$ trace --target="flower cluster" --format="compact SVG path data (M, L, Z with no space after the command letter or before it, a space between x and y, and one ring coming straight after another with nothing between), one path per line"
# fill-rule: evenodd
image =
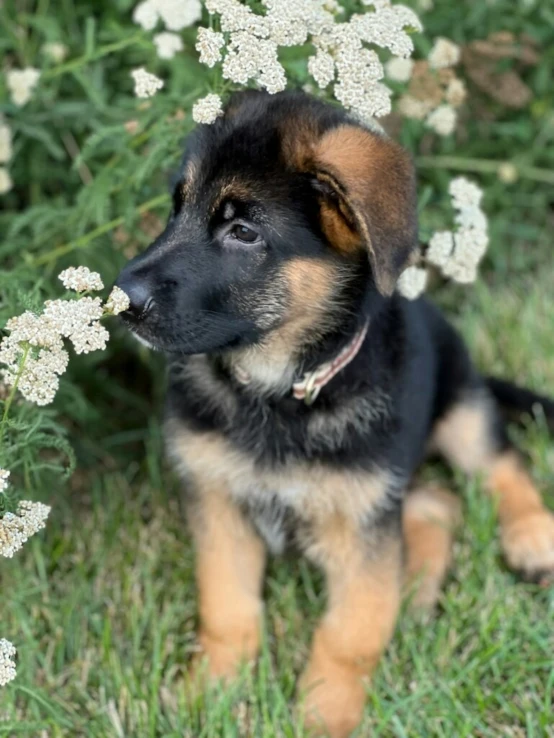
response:
M0 638L0 686L6 685L16 677L16 665L13 658L16 654L16 650L12 643L4 638Z
M12 102L19 107L23 106L30 100L33 90L37 84L40 76L40 70L30 67L23 69L15 69L9 70L6 74L6 80Z
M476 279L478 265L486 251L488 244L487 219L480 206L483 191L463 177L459 177L451 182L449 189L453 207L458 211L455 217L456 231L443 231L435 233L430 242L426 254L426 261L439 268L444 275L460 283L470 283Z
M130 305L130 301L128 295L119 287L115 286L112 290L105 304L105 308L106 312L112 315L117 315L128 309Z
M66 289L78 292L97 291L104 289L103 281L98 273L93 272L85 266L78 267L71 267L61 272L58 277Z
M193 120L197 123L206 124L210 124L214 122L216 118L223 114L222 100L217 94L210 94L200 99L193 105L192 112Z
M164 59L170 59L174 57L176 53L183 50L184 46L181 37L175 33L165 32L154 35L153 39L157 52L159 58Z
M435 43L426 60L414 62L411 66L406 65L406 60L398 58L391 59L386 66L387 78L399 82L410 82L407 92L398 101L398 110L405 117L424 121L426 126L442 136L450 135L455 129L457 121L457 110L466 99L466 90L464 82L457 77L452 67L457 64L460 58L460 48L447 39L439 38Z
M51 509L48 505L42 503L23 500L18 503L17 513L6 512L0 520L0 555L11 559L15 553L20 550L27 540L44 527Z
M421 257L421 265L408 267L401 276L397 285L399 292L409 299L415 299L425 290L428 276L428 268L438 268L443 275L459 283L466 284L475 281L479 264L488 247L487 219L480 206L482 195L481 189L462 176L451 181L449 188L453 207L457 212L454 219L456 227L454 231L438 231L432 237L425 252Z
M171 59L184 48L182 39L176 32L192 25L200 20L202 12L201 0L142 0L135 8L133 12L133 20L145 30L152 32L161 21L167 30L154 35L153 40L159 58L164 60ZM139 97L150 97L163 87L163 81L142 69L135 70L132 74L135 79L135 94Z
M76 300L47 300L41 315L28 311L10 319L5 326L9 334L0 341L0 363L7 366L3 371L3 380L10 386L16 385L25 398L39 405L51 403L59 387L59 378L66 370L69 358L63 339L69 339L76 353L88 353L92 351L105 349L109 334L99 321L106 314L117 314L129 307L129 299L122 290L114 287L104 307L100 298L84 296ZM80 292L103 289L103 284L100 276L84 267L66 269L59 276L65 287Z
M5 492L8 486L8 481L10 474L10 472L6 470L2 469L0 469L0 493Z
M133 14L133 20L145 30L153 30L160 20L169 31L179 31L194 24L201 18L202 6L200 0L144 0L135 7Z
M136 96L140 98L148 98L154 96L159 89L163 88L164 82L156 76L148 72L143 68L138 68L131 72L135 85L134 91Z
M280 47L302 45L309 41L317 51L308 59L308 70L319 88L332 87L333 96L345 107L364 120L390 112L390 89L381 82L384 75L383 66L374 47L389 50L398 57L409 58L414 48L408 30L421 30L421 24L414 12L402 5L393 6L389 0L364 0L369 12L354 15L347 21L338 21L337 16L342 10L338 3L325 0L260 0L266 13L258 14L238 0L206 0L206 7L211 15L218 16L222 34L207 28L199 29L197 47L201 61L211 67L221 61L223 78L242 85L252 82L271 93L286 89L286 73L277 55ZM210 107L214 106L212 94Z
M410 266L402 273L397 283L397 288L400 294L411 300L415 299L421 295L426 289L428 278L428 274L426 269L418 266Z
M41 49L43 54L54 62L58 64L64 61L69 51L67 47L63 44L59 42L50 42L44 44Z
M2 165L8 164L11 159L13 154L12 139L12 134L11 129L0 113L0 195L4 194L12 188L12 181L7 167Z

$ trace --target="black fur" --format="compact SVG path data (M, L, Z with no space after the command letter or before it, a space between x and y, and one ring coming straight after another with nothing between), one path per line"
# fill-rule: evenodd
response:
M349 121L347 114L296 92L270 96L255 92L233 100L228 114L211 126L200 126L190 140L173 196L173 209L166 229L150 248L127 266L117 283L131 295L137 284L154 299L149 313L131 311L123 317L134 332L170 356L167 414L194 432L217 431L234 447L254 460L259 467L278 469L295 462L322 463L332 468L356 471L392 470L400 482L391 488L382 510L398 510L398 497L424 457L433 426L457 403L491 393L526 412L537 398L520 391L514 395L496 380L484 380L474 369L462 340L436 309L423 298L412 302L395 294L388 299L379 293L365 253L342 254L328 244L319 216L320 199L325 189L314 183L314 173L297 171L284 159L282 124L297 114L301 123L309 116L315 136ZM367 319L370 327L358 356L325 387L311 407L293 398L290 386L243 386L234 374L232 357L249 347L259 346L281 326L292 296L283 279L283 267L300 256L308 263L325 265L336 278L330 303L311 333L294 348L295 378L335 356ZM224 234L226 205L233 211L232 221L256 229L262 245L235 243ZM491 442L500 452L507 444L503 427L491 405ZM351 414L334 434L329 429L346 406ZM551 418L552 403L541 401Z

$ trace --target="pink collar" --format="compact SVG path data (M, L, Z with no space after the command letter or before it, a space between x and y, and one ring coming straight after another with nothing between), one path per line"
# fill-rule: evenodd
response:
M345 346L333 360L322 364L313 371L305 373L302 379L292 384L293 396L309 405L313 403L323 387L355 358L359 351L367 334L369 322L368 320L356 334L350 343ZM238 367L235 367L235 376L241 384L250 384L250 378L246 372Z
M344 368L355 358L359 351L367 334L369 322L366 322L362 328L357 332L350 343L344 347L334 359L321 365L312 372L305 373L301 380L293 384L293 394L296 399L303 400L307 404L312 404L317 397L321 389L337 374Z

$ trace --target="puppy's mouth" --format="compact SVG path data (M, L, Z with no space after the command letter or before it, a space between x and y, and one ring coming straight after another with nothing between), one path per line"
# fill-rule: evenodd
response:
M186 326L182 325L183 315L173 330L163 321L156 320L153 313L149 312L148 317L138 317L131 313L124 312L120 316L125 326L138 341L149 349L171 355L189 355L220 352L237 346L248 340L250 331L245 332L244 327L232 323L216 326L209 321L202 320L202 316L192 315Z

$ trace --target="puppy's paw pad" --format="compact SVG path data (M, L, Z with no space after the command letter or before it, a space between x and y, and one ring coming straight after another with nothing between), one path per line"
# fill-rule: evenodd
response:
M527 580L536 581L547 581L549 577L554 576L554 515L545 510L527 516L503 528L502 533L502 543L508 564L514 569L520 571Z

